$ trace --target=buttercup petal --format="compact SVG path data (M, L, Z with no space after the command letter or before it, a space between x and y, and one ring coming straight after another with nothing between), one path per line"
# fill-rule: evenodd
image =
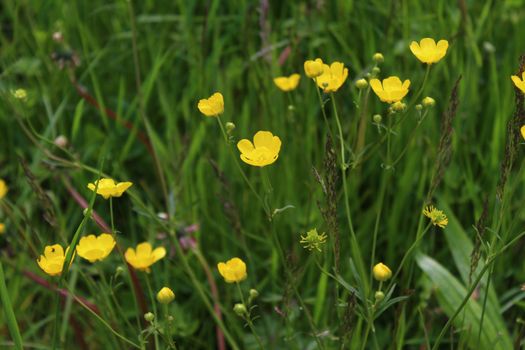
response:
M154 249L152 253L153 258L153 262L155 262L165 257L166 253L166 249L163 247L159 247L155 249Z
M254 144L255 148L265 147L269 149L272 147L273 141L273 135L271 132L265 131L258 131L254 136L253 141L254 139Z
M250 152L254 150L254 146L250 140L246 139L242 139L237 143L237 147L242 154L245 154Z

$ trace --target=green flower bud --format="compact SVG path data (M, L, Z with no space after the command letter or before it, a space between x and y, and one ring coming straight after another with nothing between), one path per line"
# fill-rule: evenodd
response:
M146 321L151 323L155 319L155 315L153 313L149 312L144 315L144 318Z
M378 63L382 63L384 60L384 56L382 55L383 54L378 52L374 54L372 58L373 58L374 62Z
M239 316L243 317L247 314L247 310L245 305L241 303L236 303L238 304L235 304L233 309L235 313Z
M356 81L355 86L359 89L361 90L366 88L368 87L368 83L366 79L360 79Z
M435 104L435 100L433 98L426 96L422 101L423 106L428 107L433 107Z
M376 291L375 295L375 299L377 303L378 302L382 301L385 297L384 293L381 291Z
M380 124L382 121L382 116L380 114L376 114L373 116L373 120L376 124Z

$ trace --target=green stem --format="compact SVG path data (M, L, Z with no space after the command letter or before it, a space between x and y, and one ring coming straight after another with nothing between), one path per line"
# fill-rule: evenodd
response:
M150 280L149 275L150 274L146 273L146 278L145 278L149 296L153 312L156 318L159 316L157 312L157 310L154 296ZM155 349L159 349L159 345L158 332L156 329L154 332ZM154 322L157 323L157 321L155 318Z
M216 118L219 125L225 141L238 169L242 177L246 183L257 198L263 207L265 211L267 210L265 206L264 202L260 195L257 192L249 180L247 176L241 166L230 144L228 136L225 130L219 115L217 115ZM266 214L268 215L272 214L267 211Z
M163 304L163 308L165 320L165 332L168 343L170 347L171 348L175 350L177 349L175 342L173 340L171 333L171 319L169 313L169 308L168 304Z
M319 101L319 102L324 120L329 133L331 138L334 139L333 134L329 123L324 105L319 87L317 85L317 78L314 78L315 87Z
M344 140L340 121L333 92L331 95L332 104L338 130L340 142L341 162L341 171L343 186L345 207L345 211L351 236L350 248L355 262L362 285L361 292L363 296L368 295L368 281L365 270L362 256L359 247L356 234L353 225L350 210L348 188L346 175L347 163L346 165L345 155Z
M247 311L245 315L244 319L247 323L259 346L261 350L265 350L262 342L256 331L252 321L249 309L249 304L248 306L246 302L239 283L235 282L240 298L242 303L245 307Z
M407 259L415 248L419 245L419 243L422 239L431 226L430 222L420 236L419 235L406 252L403 257L396 271L393 275L391 279L391 281L387 289L388 290L389 290L394 282L401 271Z
M8 328L14 343L17 350L23 350L22 339L17 322L9 296L9 295L5 281L5 277L2 263L0 262L0 300L3 308L7 323ZM56 327L55 330L56 333Z

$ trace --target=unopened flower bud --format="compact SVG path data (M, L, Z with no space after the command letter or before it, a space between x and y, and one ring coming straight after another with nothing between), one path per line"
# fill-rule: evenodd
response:
M373 268L373 275L375 279L382 282L387 280L392 277L392 272L389 267L382 263L377 263Z
M146 321L151 323L155 319L155 315L153 313L149 312L145 314L144 313L144 318Z
M24 89L16 89L16 90L12 92L12 94L16 99L23 100L27 99L27 91Z
M421 111L423 108L424 107L420 104L417 104L415 107L416 110Z
M295 106L293 105L288 105L288 110L290 111L294 111L295 110Z
M384 293L381 291L376 291L375 295L375 299L377 303L378 302L382 301L385 297Z
M167 287L164 287L158 292L157 297L157 301L160 303L164 304L168 304L172 302L175 298L175 294L174 293L171 289Z
M249 294L249 298L252 300L256 299L259 295L259 292L255 289L250 289Z
M240 303L236 303L238 304L235 304L233 309L235 313L239 316L243 317L247 314L247 310L244 304Z
M406 104L400 101L396 101L392 106L392 109L397 112L403 111L406 107Z
M380 124L382 121L382 116L380 114L376 114L373 116L373 120L376 124Z
M361 90L366 88L368 87L368 83L366 79L360 79L356 81L355 86L359 89Z
M372 75L376 76L377 75L380 73L381 69L378 67L374 67L372 70Z
M122 266L118 266L116 269L116 275L119 275L124 273L125 271L123 267Z
M228 134L231 134L236 127L234 123L230 122L227 122L225 126L226 126L226 130Z
M433 98L426 96L422 101L423 106L428 107L433 107L435 104L435 100Z
M59 147L63 148L67 147L68 144L68 140L64 135L60 135L54 140L54 144Z
M382 55L383 54L378 52L374 54L372 58L373 58L374 62L378 63L382 63L384 60L384 56Z

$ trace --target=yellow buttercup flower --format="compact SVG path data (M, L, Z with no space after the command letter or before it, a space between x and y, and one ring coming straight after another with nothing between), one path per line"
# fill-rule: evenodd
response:
M227 283L231 283L243 281L247 276L246 265L240 258L234 257L225 263L221 262L217 265L219 273L220 273Z
M258 131L254 136L253 143L247 139L243 139L238 142L237 147L241 153L240 158L246 163L255 166L261 167L272 164L277 160L281 146L281 141L279 137L275 136L270 131Z
M172 302L175 298L175 294L174 293L171 289L167 287L164 287L158 292L157 297L157 301L162 304L168 304Z
M311 78L315 78L323 74L324 69L323 65L323 61L319 58L314 59L316 60L308 60L304 62L304 70L307 77Z
M410 44L410 49L412 52L421 62L429 64L436 63L442 59L446 54L449 44L447 40L441 40L436 44L435 40L431 38L424 38L418 43L414 41Z
M344 64L340 62L334 62L329 66L323 63L323 73L316 78L316 82L319 87L326 93L336 92L344 83L348 76L348 69L344 67Z
M4 180L0 179L0 199L2 199L7 193L9 189Z
M522 126L520 130L521 132L522 137L525 139L525 125L523 126Z
M430 205L431 206L427 206L423 211L423 214L430 219L432 224L439 227L444 228L446 227L448 223L448 219L446 215L442 211L435 208L434 206Z
M5 232L5 225L4 223L0 223L0 234L6 233Z
M284 76L274 78L274 82L277 87L283 91L287 92L290 91L294 90L298 86L300 79L301 76L298 74L293 74L289 76L288 77Z
M132 248L128 248L125 253L125 258L128 263L136 269L139 270L148 272L150 271L149 267L162 258L166 255L166 251L164 247L160 247L153 250L151 244L147 242L137 244L136 250Z
M101 179L94 182L96 183L89 183L87 187L92 191L94 191L98 181L97 194L104 196L102 197L106 199L112 197L120 197L127 189L134 184L131 182L122 182L116 183L113 179L107 178L103 178Z
M385 281L391 278L392 274L392 272L388 266L382 263L377 263L373 268L373 275L375 279L381 282Z
M223 96L220 92L216 92L211 96L207 99L203 99L199 100L198 104L198 108L200 112L209 117L214 117L219 115L224 112L224 101Z
M81 238L76 248L78 255L92 263L96 261L100 261L104 259L110 254L114 247L116 243L114 239L111 235L106 233L103 233L97 237L94 235L89 235Z
M382 82L378 79L370 79L370 85L375 93L380 99L381 101L389 103L394 103L402 100L407 94L409 90L410 82L408 79L403 82L401 82L400 78L396 76L392 76L383 80Z
M522 79L519 78L519 76L514 75L510 77L514 83L516 87L524 93L525 93L525 72L523 72L522 75Z
M41 255L37 260L39 267L46 273L51 276L57 276L62 273L63 267L65 261L65 257L70 247L68 247L65 254L61 245L55 244L56 245L46 246L44 250L44 255ZM74 261L72 257L71 262Z

